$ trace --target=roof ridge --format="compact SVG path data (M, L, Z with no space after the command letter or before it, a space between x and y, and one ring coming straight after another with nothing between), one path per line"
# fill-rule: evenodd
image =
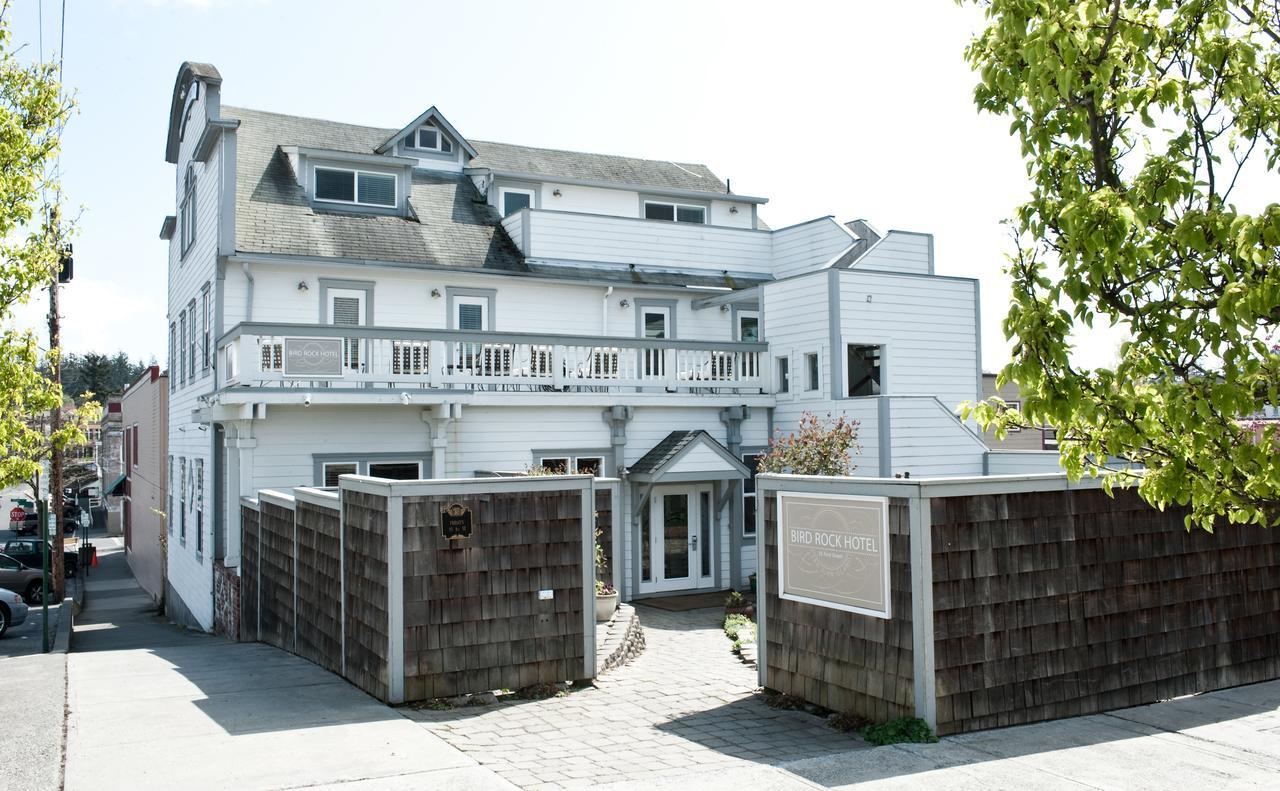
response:
M690 166L706 168L708 173L712 172L709 166L701 162L680 162L673 159L645 157L561 148L556 148L498 141L467 138L474 144L484 144L514 147L544 152L596 156L604 156L641 162L672 164L679 167ZM395 128L359 124L327 118L274 111L241 106L223 104L222 109L227 112L244 111L284 118L307 121L315 121L375 132L392 134L400 130ZM701 174L693 173L699 178L707 178Z

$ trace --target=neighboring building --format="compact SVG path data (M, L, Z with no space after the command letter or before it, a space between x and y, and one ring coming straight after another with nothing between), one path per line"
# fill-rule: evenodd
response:
M159 603L164 591L164 542L167 479L168 419L168 376L161 373L158 366L151 365L122 395L123 450L125 479L122 515L126 556L137 582Z
M542 465L622 479L624 597L743 585L756 564L752 467L775 428L792 428L803 410L846 413L861 420L861 476L977 474L986 468L988 448L952 410L981 391L977 281L935 275L932 236L822 218L775 230L760 221L761 198L737 194L703 165L550 150L468 139L433 106L391 130L223 106L217 69L188 62L177 73L165 159L175 165L176 211L161 227L169 246L170 454L169 586L172 616L209 630L215 624L213 595L240 566L239 500L264 488L335 485L341 474L360 473L392 478L453 477Z
M106 510L108 535L121 535L123 530L123 514L125 471L123 446L124 442L121 399L118 395L107 398L100 425L97 455L101 490Z
M1056 429L1048 427L1037 428L1010 428L1004 440L996 440L994 430L987 430L983 435L984 440L992 449L1007 450L1057 451ZM982 399L1000 396L1012 409L1021 409L1021 394L1016 384L1007 382L1003 387L996 388L996 374L984 372Z

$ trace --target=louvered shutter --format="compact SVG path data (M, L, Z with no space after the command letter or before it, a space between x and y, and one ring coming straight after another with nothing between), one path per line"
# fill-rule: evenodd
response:
M342 326L361 326L360 316L361 300L356 297L333 296L332 301L332 324ZM344 366L349 369L358 370L360 366L360 343L358 338L344 338Z

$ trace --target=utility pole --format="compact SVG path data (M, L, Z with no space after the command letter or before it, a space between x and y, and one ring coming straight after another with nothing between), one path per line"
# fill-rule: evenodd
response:
M53 592L59 601L63 598L65 581L63 523L63 453L56 443L51 443L50 502L54 525L51 561ZM48 231L49 242L57 248L58 264L52 274L50 288L49 332L51 357L50 378L61 391L60 360L60 341L59 288L62 275L64 252L61 244L59 228L60 216L56 205L50 212ZM56 436L62 426L62 403L60 397L51 414L51 436ZM46 588L45 599L51 594Z

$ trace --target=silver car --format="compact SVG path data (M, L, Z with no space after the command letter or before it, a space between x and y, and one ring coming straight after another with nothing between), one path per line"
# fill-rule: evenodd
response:
M5 635L10 626L19 626L26 620L29 608L21 596L5 588L0 588L0 638Z

